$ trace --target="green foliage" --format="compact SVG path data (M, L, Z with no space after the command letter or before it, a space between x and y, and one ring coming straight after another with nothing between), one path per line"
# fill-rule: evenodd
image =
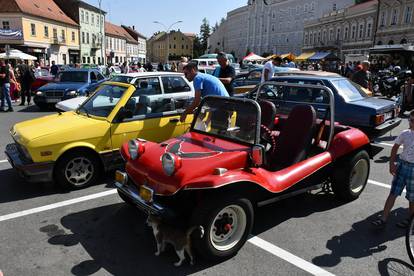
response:
M208 43L208 39L211 33L211 28L207 18L205 18L202 20L202 24L200 27L200 41L202 46L203 54L207 49Z

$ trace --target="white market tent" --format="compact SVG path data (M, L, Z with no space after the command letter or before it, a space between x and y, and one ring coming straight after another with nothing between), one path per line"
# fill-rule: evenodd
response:
M0 59L4 59L21 60L37 60L37 57L29 55L18 50L14 49L12 49L7 57L6 53L0 53Z
M267 59L265 58L260 56L253 53L251 53L242 59L244 60L242 61L263 61Z

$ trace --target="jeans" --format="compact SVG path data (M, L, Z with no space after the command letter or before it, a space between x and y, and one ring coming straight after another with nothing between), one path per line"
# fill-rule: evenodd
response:
M4 109L5 103L5 98L7 102L7 104L9 109L12 109L12 106L10 94L10 83L6 83L2 85L2 91L0 100L1 102L1 109Z

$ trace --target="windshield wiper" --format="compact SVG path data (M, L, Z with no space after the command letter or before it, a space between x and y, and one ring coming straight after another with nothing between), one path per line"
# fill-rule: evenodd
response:
M79 114L81 110L84 110L86 115L90 118L90 116L87 109L83 106L80 106L77 110L77 114Z

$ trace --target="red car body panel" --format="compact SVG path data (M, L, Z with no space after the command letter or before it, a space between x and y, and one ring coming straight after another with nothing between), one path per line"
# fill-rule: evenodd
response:
M41 77L37 77L33 83L32 83L31 87L31 91L34 93L35 93L37 89L38 89L44 85L53 81L54 79L54 77L52 76L43 76Z
M250 167L250 146L246 146L233 142L194 132L188 133L180 137L172 139L160 144L145 141L145 152L137 160L130 160L128 150L128 142L123 145L121 153L127 162L126 171L137 185L144 184L154 190L155 194L165 196L172 195L182 189L212 189L235 183L245 182L254 183L273 193L278 193L282 192L335 161L337 159L357 149L369 144L369 140L363 132L356 129L350 128L336 134L328 150L284 169L274 172L261 168ZM180 156L182 160L182 167L172 176L167 176L162 167L161 157L166 151ZM224 168L228 171L220 175L214 174L216 168Z

